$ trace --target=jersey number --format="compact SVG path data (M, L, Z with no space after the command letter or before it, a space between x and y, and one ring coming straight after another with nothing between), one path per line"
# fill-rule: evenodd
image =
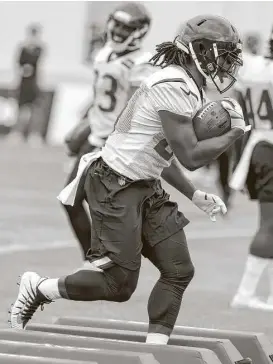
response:
M270 124L270 128L273 129L273 111L272 100L269 92L266 88L261 90L256 108L254 106L251 88L247 88L245 94L239 93L239 101L243 109L245 118L247 122L255 128L263 128L262 124L266 122Z
M98 105L99 109L104 112L113 112L116 106L117 101L116 94L118 86L118 82L117 81L112 75L106 74L102 76L102 77L104 81L108 81L109 83L109 88L104 90L103 93L103 94L107 96L108 100L107 105ZM95 71L95 78L96 82L98 78L98 71Z
M154 147L155 151L165 160L168 161L172 158L173 154L173 152L169 152L167 149L167 147L169 147L168 143L167 143L166 139L161 139L158 144Z

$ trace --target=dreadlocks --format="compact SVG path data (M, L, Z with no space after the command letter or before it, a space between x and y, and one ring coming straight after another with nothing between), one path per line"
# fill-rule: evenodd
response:
M189 58L187 54L181 50L172 42L165 42L156 46L156 50L157 52L150 60L150 61L153 65L162 66L162 68L164 68L172 64L182 66L186 64L188 62ZM159 62L162 56L163 58L161 62Z

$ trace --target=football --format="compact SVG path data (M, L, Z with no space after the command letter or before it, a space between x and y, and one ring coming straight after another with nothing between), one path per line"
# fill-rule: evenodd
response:
M195 131L196 136L199 141L204 140L223 135L231 129L231 119L229 114L226 110L222 105L220 101L213 101L208 103L197 112L193 119L193 127Z

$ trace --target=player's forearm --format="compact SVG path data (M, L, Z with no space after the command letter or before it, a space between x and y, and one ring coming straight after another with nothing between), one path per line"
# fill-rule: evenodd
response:
M227 133L221 136L198 142L192 151L192 161L193 169L197 169L208 164L213 160L217 158L235 142L239 138L243 135L242 129L234 128Z
M195 186L192 183L186 176L175 160L174 160L170 166L170 167L164 169L161 175L164 180L169 184L191 200L192 200L193 195L196 190Z

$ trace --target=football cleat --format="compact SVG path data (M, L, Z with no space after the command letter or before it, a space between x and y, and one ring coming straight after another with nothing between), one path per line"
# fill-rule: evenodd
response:
M11 307L9 312L10 314L10 322L11 328L20 329L24 329L31 318L38 308L41 306L41 310L43 310L43 305L51 303L52 301L47 299L39 290L38 285L48 278L41 278L37 273L33 272L26 272L22 275L19 287L19 292L17 298L15 302Z

